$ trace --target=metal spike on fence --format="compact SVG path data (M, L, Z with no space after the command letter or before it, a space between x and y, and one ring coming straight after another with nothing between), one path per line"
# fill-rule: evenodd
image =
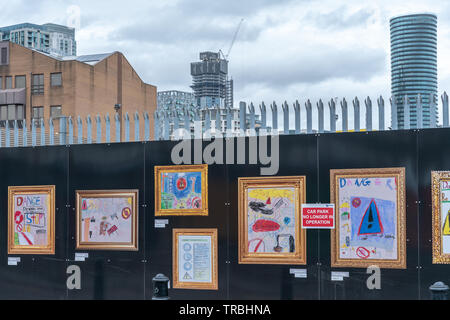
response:
M445 91L441 97L443 108L443 127L449 127L449 98L446 92Z
M83 142L83 124L82 120L80 116L78 116L77 119L77 136L78 144L82 144Z
M37 139L36 120L31 120L32 132L32 145L34 148L37 144Z
M436 128L437 124L437 112L436 101L436 97L434 94L430 94L429 98L430 106L429 110L430 114L430 128Z
M63 116L59 118L59 139L60 146L61 145L66 145L67 141L66 142L67 126L67 121L66 117Z
M125 141L123 142L130 142L130 120L128 112L126 112L124 117L125 123L124 129L125 131Z
M340 103L342 111L342 130L343 132L347 132L348 130L348 104L345 98L345 96L342 101Z
M28 131L26 119L24 119L23 122L23 137L22 135L23 146L26 147L28 146Z
M109 113L107 113L104 119L105 119L105 143L108 143L108 145L111 141L111 133L110 118Z
M49 145L52 146L54 145L54 129L53 118L49 118L48 123L49 121Z
M411 126L410 125L410 103L407 95L405 95L404 98L404 129L409 130Z
M232 109L230 107L226 107L226 127L227 133L230 133L232 129L232 118L233 114L232 113Z
M417 121L416 128L421 129L423 128L423 113L424 111L422 97L420 94L418 94L416 100L416 111Z
M366 125L366 131L372 131L372 102L369 96L365 99L366 112L365 119Z
M160 119L158 111L156 111L153 113L154 125L154 133L155 139L156 141L160 140L160 131L159 125Z
M121 142L122 137L121 136L121 118L119 114L120 113L116 113L114 117L115 121L115 142ZM168 122L168 119L167 120Z
M266 130L267 128L267 109L265 104L263 100L259 107L260 108L261 116L261 129Z
M134 131L135 140L133 141L137 142L140 141L140 120L138 112L136 111L134 115L134 124L135 132Z
M69 144L69 145L73 145L74 143L73 137L74 135L74 127L73 120L71 116L70 115L68 120L69 126L69 137L68 135L69 141L68 140Z
M324 107L323 103L321 99L319 99L319 100L316 105L317 105L318 115L318 131L319 133L323 133L324 131Z
M282 106L284 122L284 129L283 131L285 135L289 135L290 132L289 127L289 106L287 102L286 100Z
M210 111L211 110L207 109L205 111L205 123L204 132L203 130L204 134L206 132L210 132L211 128L211 116Z
M360 103L358 97L355 97L354 101L353 99L354 115L354 131L356 132L360 131Z
M190 138L190 134L191 130L190 131L191 123L191 122L189 110L186 106L183 110L184 118L184 128L189 135L189 139Z
M5 131L5 145L8 149L10 146L10 135L9 120L6 120Z
M215 109L215 128L216 134L220 133L221 131L221 120L220 109L221 108L217 107Z
M87 142L88 144L92 144L92 122L91 117L89 114L86 119L87 133Z
M145 141L150 141L150 120L148 112L144 112L143 116L144 118L144 132L145 138L144 136Z
M300 104L298 100L297 99L293 106L294 107L295 117L295 134L300 134L301 132L301 111Z
M254 129L255 131L255 108L253 104L254 103L250 103L249 109L250 123L250 127L249 129L253 131Z
M398 112L397 107L398 109L397 100L395 96L393 96L390 98L391 110L391 129L393 130L397 130L398 128Z
M40 120L41 136L41 146L45 146L46 145L45 136L45 129L44 120L42 117Z
M330 132L336 132L336 103L334 99L331 99L328 103L330 115Z
M14 147L18 147L19 145L19 136L18 125L17 120L14 120Z
M100 144L102 142L101 125L101 118L99 114L97 114L96 119L96 143Z
M305 103L305 107L307 115L307 132L308 134L312 133L312 105L309 99Z
M379 129L380 131L384 131L385 129L385 119L384 100L382 96L380 94L380 96L377 100L378 107L379 123Z
M272 117L272 130L276 135L278 132L278 110L276 102L274 101L272 105L271 103Z
M246 108L247 110L246 103L244 102L240 102L239 104L240 112L239 110L240 118L240 128L245 134L246 130Z
M170 118L170 113L167 111L163 113L164 115L164 121L163 136L163 140L169 140L170 134L170 121L169 116Z
M173 110L172 114L172 118L173 128L172 133L171 131L172 134L179 129L179 121L178 112L177 110Z

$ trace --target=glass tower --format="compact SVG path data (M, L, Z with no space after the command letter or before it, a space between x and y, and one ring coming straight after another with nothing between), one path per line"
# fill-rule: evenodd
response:
M437 107L435 102L437 101L437 17L433 14L412 14L391 18L390 23L391 49L391 83L392 97L397 103L397 113L398 129L404 128L404 104L406 95L408 98L410 109L410 124L411 128L416 128L418 119L417 110L418 95L421 95L423 111L422 115L423 127L429 127L433 116L437 121Z

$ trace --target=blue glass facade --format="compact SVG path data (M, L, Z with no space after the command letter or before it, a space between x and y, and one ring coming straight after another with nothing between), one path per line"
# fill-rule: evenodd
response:
M390 23L391 47L391 83L392 97L397 101L398 123L398 128L404 128L404 97L408 96L410 107L410 122L411 128L417 128L417 98L420 93L422 98L423 114L423 127L429 127L432 117L437 117L437 108L435 103L432 108L429 103L437 100L437 17L432 14L413 14L391 18Z

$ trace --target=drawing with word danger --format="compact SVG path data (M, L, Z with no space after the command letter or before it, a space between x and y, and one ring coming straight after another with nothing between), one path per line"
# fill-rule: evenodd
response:
M46 246L48 243L48 215L50 206L49 201L49 195L43 194L38 194L34 195L14 195L14 245L27 246Z

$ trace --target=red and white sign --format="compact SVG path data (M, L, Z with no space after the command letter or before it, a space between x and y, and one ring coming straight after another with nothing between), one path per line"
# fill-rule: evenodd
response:
M334 213L335 209L335 204L302 204L302 219L301 217L302 224L302 228L307 229L335 229L335 217Z

